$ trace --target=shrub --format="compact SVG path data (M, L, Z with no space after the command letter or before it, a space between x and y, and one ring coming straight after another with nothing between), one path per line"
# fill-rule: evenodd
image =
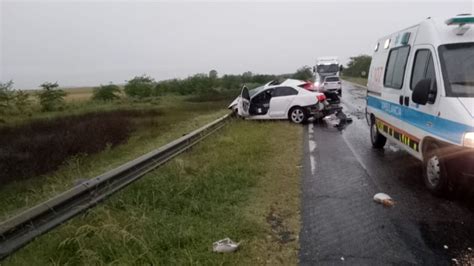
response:
M95 100L107 101L111 101L120 98L117 94L120 93L120 88L116 85L112 84L108 84L110 85L102 85L99 87L94 88L93 93L92 99Z
M125 92L128 97L139 98L143 98L148 97L152 95L153 87L154 89L155 85L154 79L148 76L144 75L140 76L136 76L131 80L126 83L124 90Z
M4 113L7 110L11 107L11 104L14 98L13 85L13 81L9 80L11 81L9 81L5 83L0 83L0 112Z
M188 98L187 97L187 101L192 102L202 102L223 101L231 101L235 98L240 94L240 90L217 90L213 89L206 92L201 92L203 93L193 95Z
M18 111L19 110L22 114L31 104L31 102L29 98L30 95L24 91L20 90L19 90L15 92L14 99L14 103Z
M213 79L217 79L218 77L218 73L217 71L213 69L213 71L212 69L209 73L209 78Z
M42 86L42 91L38 93L38 97L43 111L52 111L61 106L64 104L64 97L67 95L63 90L57 89L58 85L57 83L46 82L40 85L41 88Z
M311 68L308 66L304 66L300 68L292 75L292 78L305 81L310 79L313 77L313 73Z
M362 73L365 73L365 77L368 74L370 66L371 60L371 56L367 55L358 55L360 56L351 57L349 63L348 63L346 68L343 69L344 76L345 75L355 77L359 77L364 76Z

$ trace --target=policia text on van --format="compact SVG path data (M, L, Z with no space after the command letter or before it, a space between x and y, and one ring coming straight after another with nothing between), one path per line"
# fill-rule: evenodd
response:
M367 101L367 117L371 127L371 143L376 148L382 148L388 138L393 140L409 153L423 162L425 184L434 194L441 194L447 191L454 180L464 177L474 180L474 17L470 14L463 14L446 20L427 19L419 24L381 38L377 43L370 68Z

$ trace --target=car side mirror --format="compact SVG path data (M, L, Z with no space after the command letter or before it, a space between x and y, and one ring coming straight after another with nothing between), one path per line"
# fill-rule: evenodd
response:
M431 79L423 79L418 82L413 90L412 97L413 102L414 102L421 105L426 105L432 97L431 86L432 82Z

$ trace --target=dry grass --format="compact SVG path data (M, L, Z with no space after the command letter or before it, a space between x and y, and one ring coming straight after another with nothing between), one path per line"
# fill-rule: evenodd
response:
M67 94L65 98L66 103L67 102L80 102L90 100L93 94L93 91L94 87L65 87L67 88L62 88ZM27 91L30 95L34 96L40 90L27 90ZM123 86L118 86L122 89L123 89ZM31 98L35 100L35 97Z
M76 88L68 88L64 89L67 94L64 101L68 102L79 101L83 101L90 100L92 96L93 92L93 87L80 87Z

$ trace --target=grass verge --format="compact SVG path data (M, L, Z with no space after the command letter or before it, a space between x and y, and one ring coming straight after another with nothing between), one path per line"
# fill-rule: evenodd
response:
M215 265L296 264L298 251L299 213L299 168L301 157L301 127L285 122L263 122L235 121L197 146L113 196L104 203L36 240L4 261L4 265L53 264L84 265L98 264L139 265L147 264L160 265L192 264ZM216 254L211 251L212 242L227 237L242 242L241 249L233 254Z
M82 180L91 178L161 146L189 132L214 120L229 112L225 108L227 102L213 102L193 103L187 102L182 99L170 99L157 107L145 106L139 109L137 105L128 110L141 110L156 111L158 115L139 118L137 129L126 142L114 147L108 147L98 154L82 154L69 158L61 165L57 171L23 180L16 180L0 187L0 221L13 215L61 192L73 186Z

